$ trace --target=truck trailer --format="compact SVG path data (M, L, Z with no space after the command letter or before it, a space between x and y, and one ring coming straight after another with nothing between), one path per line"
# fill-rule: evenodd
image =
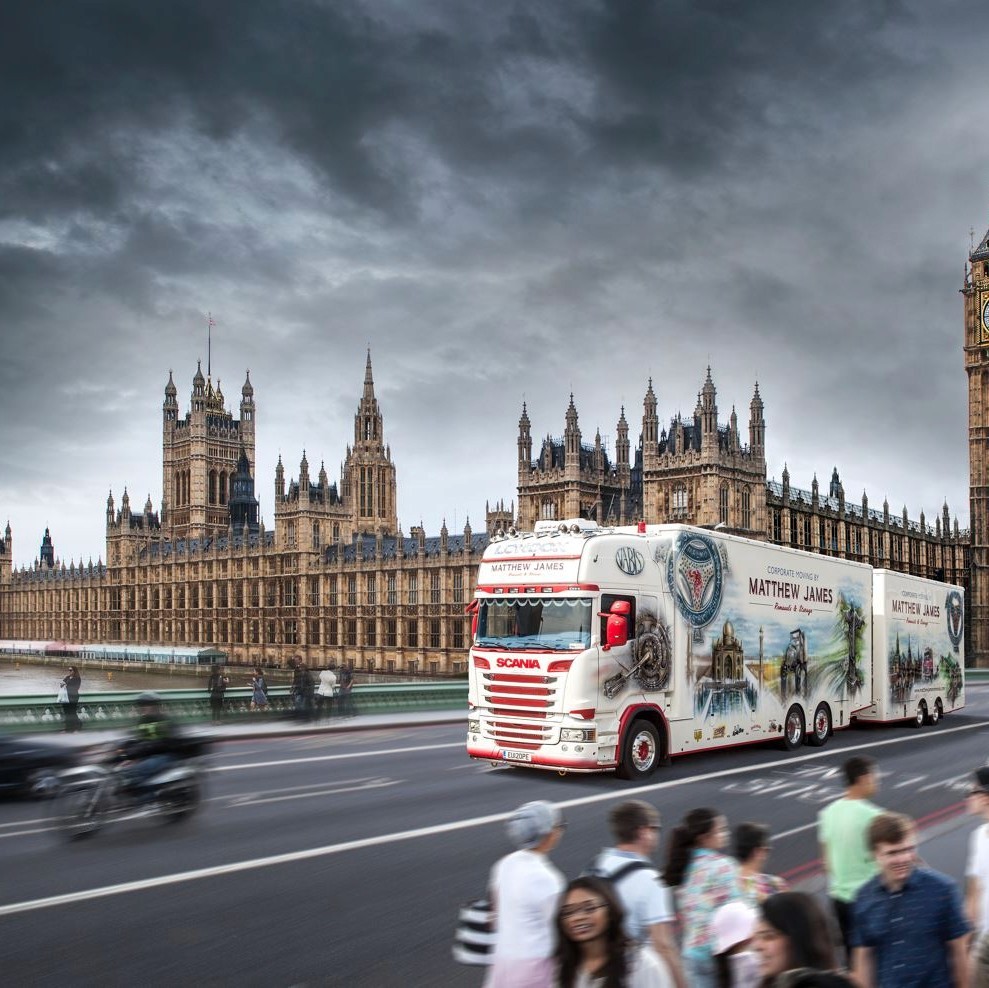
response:
M625 778L645 778L674 756L777 739L787 748L825 744L832 732L860 720L932 722L964 705L963 596L960 588L870 567L865 564L776 546L719 531L674 524L603 528L584 519L537 523L533 533L510 532L489 542L480 564L472 611L467 752L473 758L568 772L615 770Z

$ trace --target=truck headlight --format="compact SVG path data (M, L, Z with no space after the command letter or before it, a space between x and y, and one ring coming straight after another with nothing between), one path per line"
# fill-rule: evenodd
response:
M561 729L561 742L593 742L596 737L596 729L590 728L588 729Z

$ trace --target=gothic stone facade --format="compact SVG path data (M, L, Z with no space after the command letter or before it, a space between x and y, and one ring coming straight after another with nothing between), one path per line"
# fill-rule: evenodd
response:
M960 531L946 504L933 522L870 507L866 493L855 503L847 499L836 468L825 495L814 478L809 491L793 487L785 467L781 483L766 478L764 406L757 384L749 404L748 442L743 444L734 408L727 423L719 423L716 391L709 369L692 416L676 415L660 430L657 395L648 381L638 442L633 452L624 407L618 420L613 461L598 433L592 446L583 442L572 394L562 438L545 437L534 459L531 425L524 403L518 432L518 516L501 502L486 514L486 531L428 537L419 529L404 537L398 525L396 475L374 391L369 353L363 390L339 483L330 484L324 466L313 484L304 453L297 480L286 483L281 459L275 472L275 531L259 526L253 492L255 405L249 374L242 388L239 419L226 410L222 390L196 370L189 413L180 420L176 390L170 374L163 409L163 498L160 517L148 499L142 512L133 512L125 489L119 511L111 494L107 506L107 562L67 565L57 562L49 534L33 567L14 571L11 527L0 541L0 638L219 645L235 660L283 662L298 653L315 666L342 659L364 669L441 674L464 670L468 604L480 555L491 533L513 522L530 529L536 520L582 516L607 524L674 521L725 528L738 534L966 586L968 663L989 666L989 232L970 253L963 281L966 368L968 375L972 531Z
M971 584L967 598L971 642L969 654L975 657L980 665L989 665L989 231L971 252L964 272L962 289L964 312L964 359L968 380L968 409L970 476L971 562Z
M239 419L225 408L222 391L196 369L189 413L180 420L176 389L171 374L165 390L163 448L164 495L160 516L148 500L142 512L132 511L126 489L117 510L112 493L108 499L106 563L57 563L48 534L41 559L31 568L13 571L10 524L0 545L0 638L188 645L215 644L236 661L284 663L297 654L316 667L343 660L360 669L438 675L465 670L468 624L465 612L488 533L472 533L469 520L462 533L451 535L444 524L438 537L427 537L420 527L403 536L398 524L396 474L374 390L371 360L368 353L363 390L339 483L330 483L324 467L313 484L304 452L297 480L287 482L280 458L276 469L274 531L257 523L257 503L253 495L255 404L249 374L242 390ZM514 513L501 502L488 512L490 526L506 527Z
M644 399L641 433L634 454L630 447L624 407L618 420L615 462L610 460L597 434L593 447L582 443L578 414L571 394L562 440L546 436L536 459L532 459L531 425L525 404L519 424L518 443L519 520L524 529L537 520L580 516L611 524L680 522L724 529L742 535L821 554L835 556L969 587L970 535L951 520L947 503L931 526L922 511L917 521L909 519L906 508L896 516L885 502L881 511L870 508L866 492L858 503L848 500L835 467L827 493L822 495L815 475L809 491L791 487L789 471L784 467L781 483L767 479L765 453L766 427L763 402L756 384L749 406L748 443L742 444L734 408L726 424L718 423L717 393L709 368L691 418L676 413L660 431L656 395L650 378ZM986 349L977 354L984 367L984 391L969 393L989 396L989 327L986 327ZM989 598L981 612L972 609L970 621L982 635L989 620ZM987 419L979 435L983 458L989 433L989 397L983 405ZM983 513L989 503L989 475L982 473ZM974 637L969 659L989 655ZM983 287L983 307L989 304L989 269L985 267ZM975 444L973 440L973 488L975 492ZM984 550L989 567L989 537ZM989 596L989 580L983 592Z

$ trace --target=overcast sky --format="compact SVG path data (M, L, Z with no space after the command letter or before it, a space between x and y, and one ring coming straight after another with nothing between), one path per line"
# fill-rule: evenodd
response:
M768 474L809 490L814 472L825 487L836 464L849 499L935 517L945 499L964 528L969 517L961 281L970 241L989 225L989 133L984 114L989 24L963 2L597 2L518 3L175 0L162 4L114 2L7 4L0 20L0 524L11 521L17 565L33 560L46 524L64 560L104 556L105 498L129 490L134 508L161 501L161 401L171 368L185 415L198 357L206 361L206 312L213 312L212 373L234 405L249 367L258 406L257 487L263 518L271 525L276 459L296 478L302 453L338 481L371 346L376 390L398 474L400 524L482 528L485 500L515 499L517 422L525 399L535 436L560 435L572 390L585 442L599 429L611 450L623 402L635 444L648 377L653 375L661 419L691 414L709 362L723 423L736 405L744 437L755 380L766 404Z

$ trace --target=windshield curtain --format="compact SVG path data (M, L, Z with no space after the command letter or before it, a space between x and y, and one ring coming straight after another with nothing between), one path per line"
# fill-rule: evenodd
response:
M479 601L476 645L512 649L574 650L588 648L590 643L593 614L592 601L587 598L553 599L527 596L487 599Z

